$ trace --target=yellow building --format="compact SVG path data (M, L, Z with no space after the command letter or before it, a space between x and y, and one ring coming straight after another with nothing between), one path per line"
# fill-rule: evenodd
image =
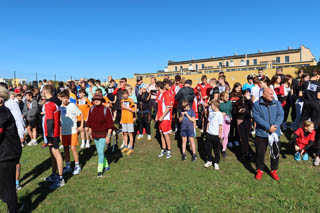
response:
M158 80L162 80L166 76L172 78L178 74L187 79L191 79L195 83L199 82L202 75L206 75L210 78L217 78L219 72L224 71L228 81L232 84L236 82L245 83L247 74L257 74L257 70L263 68L265 74L270 77L274 75L276 68L283 68L284 74L289 74L294 76L298 68L316 65L317 62L310 49L302 45L297 49L291 49L267 52L258 51L258 53L237 55L220 57L214 57L202 59L179 61L168 61L168 65L165 70L154 73L147 73L141 74L137 73L133 74L135 78L128 79L129 84L135 85L137 76L142 76L145 83L150 83L150 78L155 76Z

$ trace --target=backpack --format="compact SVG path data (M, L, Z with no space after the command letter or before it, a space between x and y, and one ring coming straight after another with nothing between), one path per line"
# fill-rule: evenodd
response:
M106 118L108 108L106 107L104 107L104 115ZM90 112L92 112L95 106L93 106L90 108Z

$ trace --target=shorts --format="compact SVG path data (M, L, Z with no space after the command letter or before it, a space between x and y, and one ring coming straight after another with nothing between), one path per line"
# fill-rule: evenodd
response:
M122 124L122 132L133 133L134 131L134 124L128 123L130 124Z
M171 126L172 122L171 120L164 120L160 122L159 123L159 128L160 132L162 132L164 134L170 134L172 130Z
M77 146L78 144L78 134L74 134L70 135L62 135L62 145L66 147L67 146Z
M81 125L81 121L77 121L77 127L79 128ZM83 128L87 127L86 124L85 120L83 123Z
M47 137L48 145L48 146L53 148L55 149L59 149L59 144L60 142L59 137Z
M191 130L189 129L185 130L181 130L181 133L180 133L182 137L194 137L195 136L194 132L195 133L194 129Z
M27 127L29 127L33 129L37 127L37 120L33 120L29 121L28 119L27 123Z

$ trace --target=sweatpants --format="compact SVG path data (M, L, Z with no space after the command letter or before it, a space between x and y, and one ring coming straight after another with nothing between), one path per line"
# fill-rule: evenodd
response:
M96 149L98 153L98 172L103 172L104 168L107 168L109 166L108 163L108 162L104 154L104 150L106 145L106 139L104 138L97 138L99 139L94 139L95 145L96 145Z
M145 128L148 135L152 135L151 134L150 124L151 118L149 118L150 114L150 112L138 112L138 122L139 134L143 134L143 128Z
M215 157L214 159L214 163L219 163L220 159L220 140L218 136L216 135L212 135L208 133L207 132L206 142L206 146L207 160L212 162L213 161L212 150L213 149Z
M230 141L234 142L235 141L239 141L239 135L237 125L237 116L234 114L232 114L232 119L230 129L230 134L229 132L230 137Z
M250 119L246 119L242 120L243 119L237 119L238 130L240 137L240 152L241 154L245 154L249 153L249 136L251 128L251 121Z
M226 121L226 117L224 117L224 120L222 130L222 151L226 151L227 146L228 142L228 140L230 129L230 123L227 123Z
M0 199L6 203L8 207L9 212L15 213L18 212L18 203L16 189L16 181L15 183L16 177L16 166L17 162L15 161L8 161L4 162L0 162Z
M256 164L257 170L263 170L264 168L264 162L265 154L267 150L268 144L268 138L266 137L262 137L256 136L255 140L256 154ZM278 168L279 161L279 157L275 159L271 158L271 170L277 170Z
M296 113L294 122L291 124L291 128L294 128L292 129L297 130L299 126L302 112L304 102L302 101L304 100L298 99L295 104L295 113Z
M150 99L150 111L152 114L152 118L155 119L157 112L158 105L157 104L157 100L155 99Z
M303 122L309 119L309 117L314 124L315 129L317 129L319 127L320 119L319 113L320 111L320 103L316 101L304 101L304 103L303 107L300 121L300 125L298 126L302 127L303 126Z

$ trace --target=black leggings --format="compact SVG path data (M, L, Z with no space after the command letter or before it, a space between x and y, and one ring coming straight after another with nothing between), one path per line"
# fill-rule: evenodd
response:
M150 111L152 114L152 118L155 119L157 112L157 108L158 108L157 104L156 99L150 99Z
M150 112L138 112L138 122L139 134L143 134L143 128L145 128L148 135L151 135L151 131L150 126L151 117L149 116L151 116Z
M232 114L232 120L231 122L229 135L230 137L229 141L233 142L235 141L239 141L239 135L237 125L237 116L234 114ZM251 130L251 127L250 128Z
M264 162L265 154L267 150L268 144L268 138L256 136L255 140L256 154L256 165L257 169L262 170L264 169ZM278 168L279 161L279 157L275 159L274 159L270 157L271 161L271 170L277 170Z
M212 162L213 161L212 150L213 148L215 157L214 159L214 163L219 163L220 159L220 148L221 150L220 140L218 136L207 133L206 144L206 151L208 159L207 160Z
M16 166L17 162L15 161L8 161L4 162L0 162L0 199L4 201L7 204L9 212L18 212L18 203L16 189L15 177L16 175Z
M320 108L320 104L316 101L312 102L308 101L304 101L303 110L302 108L302 113L300 121L300 127L304 126L303 125L303 122L309 119L309 117L314 124L315 129L318 129L320 121L320 115L319 117Z
M238 130L240 137L240 152L241 154L245 154L249 153L249 136L251 128L251 119L244 119L241 124L238 125ZM238 118L238 122L240 121Z

